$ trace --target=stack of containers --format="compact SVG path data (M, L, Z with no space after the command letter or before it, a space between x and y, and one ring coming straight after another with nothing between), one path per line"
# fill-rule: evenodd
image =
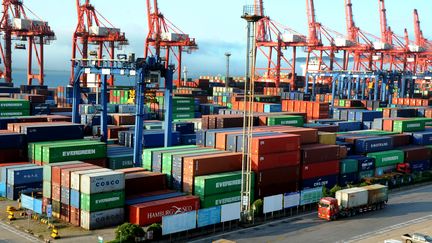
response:
M311 144L309 145L303 145L301 148L302 153L301 170L302 189L312 188L326 186L327 188L331 188L338 183L339 176L340 170L340 146L336 145Z
M298 127L302 127L304 123L304 118L301 116L294 116L288 115L286 116L272 116L268 117L267 124L268 126L283 125L293 126Z
M193 97L183 97L175 96L172 100L172 118L173 120L182 119L191 119L195 117L195 102ZM164 97L160 96L156 97L156 98L159 104L159 113L160 117L163 117L164 111Z
M7 191L6 189L7 198L11 200L17 200L20 196L21 193L26 192L34 192L32 191L38 192L42 191L43 169L39 166L34 166L32 167L26 167L14 168L8 169L7 176Z
M133 167L133 149L131 148L120 146L108 146L107 149L107 167L114 170L120 169L129 168Z
M106 172L102 172L89 174L83 174L80 179L80 226L85 229L91 230L108 226L112 226L124 222L125 189L125 174L121 172L110 171Z
M414 146L409 146L398 148L404 152L405 163L408 163L410 168L412 172L416 172L428 170L430 169L430 164L431 152L430 148L422 146L418 146L412 145Z
M25 136L22 134L11 132L0 130L0 163L26 161L25 149L26 141Z
M11 185L11 182L8 180L10 171L14 169L25 168L23 169L29 168L33 168L36 166L26 163L11 163L13 164L8 163L3 166L0 167L0 197L5 197L5 199L8 195L8 185ZM9 194L13 196L14 192L18 192L13 190L11 192L11 189L15 189L10 186L9 187ZM12 176L14 177L18 176L16 174ZM15 178L12 179L16 182ZM16 183L12 183L13 186Z
M368 153L367 156L375 159L375 176L379 176L393 171L396 168L397 164L405 162L404 161L404 152L400 150L389 150L387 151L371 153Z
M26 100L19 99L1 98L0 101L0 117L6 117L25 116L29 116L30 114L30 102Z
M300 136L293 134L279 134L281 135L259 136L253 136L251 142L251 150L252 170L256 173L255 192L255 197L260 198L281 193L294 192L298 190L300 155Z

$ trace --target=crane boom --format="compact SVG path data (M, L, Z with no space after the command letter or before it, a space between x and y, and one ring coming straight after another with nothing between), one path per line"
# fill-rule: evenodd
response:
M317 44L318 44L319 40L318 41L317 25L315 11L314 5L314 1L312 0L306 0L306 5L308 21L309 36L308 36L310 43Z

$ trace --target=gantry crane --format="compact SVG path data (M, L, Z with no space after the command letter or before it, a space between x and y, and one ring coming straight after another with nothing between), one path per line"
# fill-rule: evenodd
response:
M73 35L72 44L72 60L78 59L89 60L92 55L96 61L101 62L103 58L113 60L116 58L115 53L115 49L121 49L121 46L128 45L128 41L119 28L115 28L111 23L96 10L94 6L90 4L90 0L76 0L76 4L78 17L78 21L77 26ZM73 83L75 63L72 61L70 82ZM87 76L85 73L82 77L82 85L87 87ZM111 74L107 84L111 86L114 84L114 78ZM100 82L100 74L95 81ZM96 49L90 49L90 46L94 46Z
M28 42L28 47L23 44L16 44L14 49L28 49L27 74L27 84L32 85L33 78L34 79L38 80L39 85L44 85L44 45L49 44L53 40L55 40L55 35L48 24L35 15L33 12L24 5L22 0L2 0L3 10L0 26L0 29L4 35L4 45L0 45L0 53L3 61L4 69L0 74L0 77L5 79L7 83L12 83L12 41L15 40ZM39 73L33 73L32 69L33 61L33 54L35 55L37 63L39 69ZM25 10L27 10L34 15L37 19L29 19Z
M429 70L429 66L431 66L432 64L432 43L431 43L425 38L424 37L421 28L421 24L419 16L417 9L414 9L413 13L414 21L414 25L415 43L413 47L412 48L419 50L415 57L415 65L414 69L416 73L419 72L425 72Z
M198 48L194 38L190 38L189 35L184 33L164 16L159 10L157 0L147 0L147 11L149 32L148 32L145 43L145 52L144 54L145 58L154 55L165 59L166 68L171 64L171 55L174 56L177 65L175 65L178 80L177 84L182 87L182 53L185 52L190 53Z
M264 71L264 75L260 75L257 77L257 81L274 82L277 88L282 81L290 83L292 89L295 89L296 69L297 47L306 46L306 36L302 35L297 32L270 19L270 17L264 15L264 5L263 0L255 0L254 7L256 12L255 14L259 16L264 16L261 20L257 22L256 47L261 55L266 59L266 67L255 67L256 72ZM292 58L288 59L284 54L284 51L291 49L292 47ZM290 72L286 77L281 77L281 72Z

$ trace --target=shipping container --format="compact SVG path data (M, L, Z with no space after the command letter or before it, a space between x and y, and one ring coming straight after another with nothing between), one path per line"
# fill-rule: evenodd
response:
M153 191L157 191L166 189L166 177L164 174L155 172L138 172L132 173L125 174L125 186L126 198L133 195L140 194Z
M357 187L355 188L351 188L337 191L336 194L335 198L337 199L340 209L348 209L366 205L368 204L368 190L364 188L361 188Z
M149 225L153 223L159 223L162 221L162 217L170 215L178 214L198 210L200 207L200 201L198 197L194 196L183 196L179 197L149 202L129 206L129 223L136 224L142 226Z
M219 193L221 194L205 195L207 196L200 197L200 204L201 208L207 208L224 205L225 204L240 202L241 196L241 195L240 191L232 191L234 192ZM252 186L252 194L250 199L250 203L254 203L254 198L253 193L254 189Z
M120 172L110 171L108 172L102 172L91 174L85 174L81 175L81 179L80 190L81 193L89 194L106 192L110 191L123 190L125 187L125 174Z
M7 176L7 183L11 185L20 185L34 183L42 183L43 177L43 168L38 166L33 166L35 167L28 167L14 168L8 169Z
M204 176L199 176L195 177L195 186L194 195L200 196L200 197L204 196L209 195L224 193L236 191L241 191L241 183L242 175L241 170L237 172L231 172L215 174ZM255 183L255 177L253 172L251 181L252 180L251 184L254 185Z
M100 169L96 169L92 170L80 171L73 172L71 173L70 188L75 190L80 191L81 179L82 175L87 174L93 174L103 172L108 172L111 170L104 168Z
M293 152L276 153L272 154L260 155L253 155L251 156L252 166L252 170L255 171L259 171L277 168L291 166L299 165L300 163L300 152L298 151L291 151Z
M73 144L67 145L60 145L44 146L43 149L42 162L47 163L51 163L67 161L76 160L106 158L106 144L99 142L94 142L94 143L86 145Z
M330 189L337 184L338 184L338 181L339 175L337 174L333 175L331 175L318 177L310 179L303 180L301 181L302 187L302 189L312 188L321 187L325 186L326 188Z
M425 129L425 125L424 121L412 119L408 120L395 120L393 123L393 131L398 132L409 132L422 131Z
M375 167L382 167L386 166L395 165L399 163L403 163L404 161L404 152L400 150L392 150L388 151L371 153L367 154L367 157L370 157L375 159Z
M388 187L386 186L375 184L376 185L371 185L363 187L365 189L368 191L368 204L373 204L383 202L385 201L386 203L388 200Z
M310 164L306 165L302 165L301 179L305 180L310 179L318 177L328 176L330 175L339 174L340 170L340 163L339 159L334 161L329 161Z
M393 149L393 139L390 137L371 137L367 138L362 138L356 139L355 144L355 148L356 152L360 154L365 153L384 151Z
M340 161L340 173L343 174L358 172L359 168L359 161L355 159L352 159L348 158Z
M176 146L165 148L166 147L160 148L147 148L143 150L142 160L143 162L143 168L148 170L152 170L153 166L152 164L153 162L154 154L159 151L167 151L174 150L182 148L192 148L197 146L193 146L189 145L187 146Z
M101 211L111 209L124 207L125 203L125 191L121 190L122 191L103 192L103 193L90 194L80 193L80 209L85 211L92 212Z
M359 177L358 172L353 172L355 173L340 174L339 178L338 185L344 187L348 185L354 185L358 183L359 181Z
M300 146L300 136L292 134L283 134L279 135L271 136L266 136L252 137L251 144L251 153L257 155L263 155L267 154L280 153L299 150Z
M404 160L405 162L409 162L418 161L427 160L431 159L431 151L429 148L421 146L409 146L405 147L398 148L398 149L404 151Z
M302 156L302 160L303 164L315 163L319 162L330 161L339 160L340 157L339 153L340 149L341 148L337 145L312 144L314 145L303 145L301 148Z
M121 224L124 222L124 209L122 208L118 208L114 209L111 209L102 211L94 212L89 212L82 210L81 209L80 222L80 226L85 229L90 230L98 229L103 228L114 226Z

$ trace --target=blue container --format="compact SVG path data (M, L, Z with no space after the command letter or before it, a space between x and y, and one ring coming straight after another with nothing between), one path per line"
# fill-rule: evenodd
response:
M349 159L354 159L358 161L358 166L359 172L363 171L367 171L374 170L375 168L375 159L370 157L355 155L357 156L350 156L346 158Z
M376 152L390 150L393 148L393 139L390 137L372 137L368 138L362 138L356 139L355 143L355 147L356 153L362 153L360 154L367 153Z
M182 134L180 138L181 140L181 144L184 145L196 145L197 141L196 143L196 134Z
M178 197L186 195L183 193L174 191L169 193L152 196L142 197L138 197L131 199L126 200L125 204L128 206L131 205L149 202L154 201L161 200Z
M179 132L181 134L193 134L195 132L194 123L188 122L182 122L180 123L175 123L175 131Z
M8 171L7 180L7 184L14 185L20 185L34 183L42 183L43 179L43 167L37 166L33 167L28 167L11 169Z
M413 172L417 172L429 170L431 168L431 164L430 160L423 160L421 161L416 161L410 162L410 167L412 171Z
M145 132L144 133L143 146L147 148L158 147L163 147L164 145L164 131L162 130L150 130ZM173 132L172 135L172 146L179 145L180 143L180 133L178 132Z
M362 126L362 122L354 121L346 121L344 122L337 122L337 124L339 128L339 132L355 131L360 130L361 130Z
M73 189L70 189L70 206L74 207L75 208L80 209L80 192Z
M15 123L19 121L17 120L19 119L15 118L4 117L0 118L0 129L2 130L6 130L7 128L8 123Z
M376 119L379 118L383 118L383 112L379 111L372 111L366 110L362 110L360 111L356 111L355 114L355 119L353 120L359 121L363 121L361 122L368 121L373 122L375 118Z
M63 125L54 125L49 126L39 126L37 125L25 127L22 128L27 137L27 142L51 141L58 140L66 140L83 139L84 135L84 126L79 124Z
M432 131L428 130L430 131L426 131L411 133L412 139L412 143L418 145L432 145Z
M363 130L369 130L373 129L373 124L374 122L369 121L365 121L361 123L363 123Z
M31 195L32 192L42 192L42 182L38 183L34 183L18 185L13 185L7 184L7 198L11 200L17 200L20 196L21 193L25 193L26 194Z
M9 170L16 168L34 167L37 165L31 164L22 164L20 165L15 165L0 167L0 182L8 183L7 182L8 174Z
M264 104L264 112L282 112L282 106L279 104Z
M16 134L10 133L12 134L0 134L0 149L22 148L26 145L26 140L24 135L22 134Z
M338 184L339 175L338 174L336 175L332 175L320 177L304 180L302 182L302 189L313 188L326 186L329 190L330 189L337 184Z
M350 185L357 184L359 181L358 176L358 172L353 172L355 173L349 173L340 175L339 177L339 181L338 185L344 187L348 185L348 184Z

